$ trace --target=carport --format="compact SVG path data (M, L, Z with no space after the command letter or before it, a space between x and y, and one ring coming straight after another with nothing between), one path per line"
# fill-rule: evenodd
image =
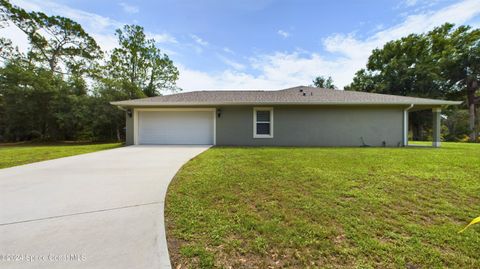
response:
M409 113L411 112L425 110L430 110L432 114L432 147L441 147L441 107L437 106L433 107L425 106L417 106L413 105L408 106L404 111L404 145L409 146L408 140L409 128Z

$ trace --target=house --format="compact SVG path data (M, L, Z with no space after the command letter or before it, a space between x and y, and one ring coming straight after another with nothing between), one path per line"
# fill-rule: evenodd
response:
M431 110L433 114L433 146L440 147L440 114L442 106L460 104L461 102L399 96L299 86L287 89L272 91L195 91L140 99L111 102L126 111L126 141L127 145L150 144L201 144L255 146L382 146L396 147L408 145L408 113L417 110Z

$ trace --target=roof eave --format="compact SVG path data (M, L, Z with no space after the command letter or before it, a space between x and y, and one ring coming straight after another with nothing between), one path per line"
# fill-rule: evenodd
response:
M360 106L364 105L369 106L377 106L387 105L389 106L394 105L398 106L404 105L431 106L456 105L462 104L462 101L449 101L427 102L383 102L228 102L206 103L184 102L171 103L159 102L131 103L130 102L121 101L117 102L110 102L110 104L118 106L127 107L150 107L167 106L171 107L178 106L227 106L250 105L317 105L355 105Z

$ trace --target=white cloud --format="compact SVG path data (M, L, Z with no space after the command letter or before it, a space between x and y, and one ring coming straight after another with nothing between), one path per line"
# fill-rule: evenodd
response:
M119 4L122 8L124 12L131 14L134 14L139 12L139 8L136 6L128 4L124 2L120 2Z
M217 54L217 56L222 62L231 67L235 69L236 70L242 70L246 68L247 67L243 64L237 62L231 59L219 54Z
M290 35L290 33L286 31L282 30L278 30L277 33L278 34L282 37L284 38L288 38Z
M469 25L473 28L480 28L480 21L476 21L478 22L474 22Z
M81 24L84 29L91 35L104 50L111 50L118 44L114 35L114 30L123 26L123 23L117 21L100 15L71 8L65 5L55 3L48 0L31 0L27 1L23 0L13 0L13 4L17 5L27 10L41 11L53 15L59 15L67 17ZM28 43L24 34L17 28L10 24L10 27L4 29L0 29L0 35L9 38L22 49L28 48Z
M413 6L417 4L418 2L418 0L405 0L404 4L407 6Z
M239 70L228 69L223 71L212 74L196 70L192 70L184 66L180 66L180 78L178 85L183 88L188 90L209 88L210 89L222 89L226 88L233 89L272 89L284 88L297 85L306 85L311 84L312 79L319 74L333 75L333 72L343 70L343 63L333 63L323 59L320 55L313 53L308 55L304 52L296 51L292 53L282 53L278 52L271 55L264 55L250 59L250 66L258 71L259 75L255 75Z
M224 46L223 51L230 54L235 54L234 51L227 47L225 47Z
M4 37L10 39L12 42L14 46L18 47L18 49L22 52L24 52L28 50L30 46L29 47L29 42L26 35L17 27L12 23L8 23L8 24L5 28L1 28L0 31L0 37Z
M276 86L275 85L261 77L256 77L249 74L228 69L213 75L209 73L197 70L193 70L181 65L177 65L180 72L180 78L177 84L186 91L188 91L199 89L264 89Z
M157 33L153 33L147 32L146 35L149 38L154 39L156 43L178 43L178 41L174 37L167 33L163 33L159 34Z
M448 6L435 12L427 12L408 16L402 23L386 29L377 32L369 38L363 40L356 38L354 34L336 34L326 38L323 42L325 49L329 52L338 54L348 60L348 69L354 66L354 70L358 70L364 66L372 50L379 47L383 46L386 42L406 36L411 33L422 33L430 30L447 22L458 24L462 24L467 22L471 19L480 14L480 1L472 0L469 0ZM351 80L355 71L354 71L347 76L335 74L331 77L341 86L347 85ZM346 80L343 78L351 78Z
M385 28L386 27L382 24L379 24L375 26L373 30L374 32L379 31Z
M208 46L209 43L198 36L193 34L189 36L198 44L202 46Z
M310 84L313 78L318 75L332 76L336 85L341 88L350 83L356 71L364 67L371 52L375 48L380 47L390 40L397 39L412 33L423 33L446 22L461 24L468 22L480 13L480 0L465 0L436 11L419 13L405 17L404 21L395 26L378 31L366 39L357 38L354 34L335 34L324 39L323 44L325 50L332 55L327 58L316 52L312 52L297 50L293 52L277 52L253 57L250 61L250 66L256 70L258 75L251 74L228 69L218 73L207 73L193 70L183 67L181 71L180 86L187 89L212 88L212 89L227 88L278 88Z
M97 42L102 49L106 51L110 51L118 45L117 40L114 34L116 29L123 27L124 23L107 17L77 9L71 8L65 5L59 4L49 0L13 0L13 4L17 5L27 10L41 11L53 15L61 15L72 19L81 24L85 31L91 35ZM21 51L25 51L28 47L28 41L25 35L17 28L12 23L10 26L0 30L0 36L10 38L14 44L18 45ZM157 33L147 32L146 34L149 38L153 38L158 43L178 43L175 37L167 33ZM169 56L175 53L170 51ZM120 5L125 6L121 2ZM128 7L133 8L133 6Z
M410 8L415 7L415 11L419 11L426 8L431 7L435 5L442 0L404 0L404 1L400 3L397 7L397 8L404 7Z
M393 39L397 39L412 33L419 33L427 31L446 22L460 24L470 22L480 14L480 0L465 0L436 11L420 11L412 15L405 16L403 22L391 27L374 30L372 36L365 38L360 38L353 33L340 33L334 34L321 41L326 54L298 49L293 51L273 52L251 57L246 64L239 63L227 57L219 59L230 67L217 72L207 72L190 69L180 63L176 63L180 70L179 86L188 90L208 88L212 89L229 88L279 88L310 84L312 79L317 75L332 76L337 86L342 87L348 84L357 70L364 67L372 49L376 48ZM100 15L79 10L47 0L15 0L14 3L30 10L37 10L52 14L56 14L68 17L82 24L87 32L91 34L104 49L110 49L116 46L116 40L114 34L115 29L121 27L123 23ZM0 29L0 35L11 37L16 44L27 44L26 39L22 40L19 34L19 30L14 27ZM208 42L195 35L190 35L195 44L186 44L201 53L203 47L209 46ZM160 43L177 43L176 39L164 33L148 33ZM233 54L229 48L216 48L223 52Z

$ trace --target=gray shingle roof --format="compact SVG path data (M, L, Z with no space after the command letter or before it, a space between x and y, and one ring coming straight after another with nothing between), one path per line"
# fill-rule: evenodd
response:
M408 105L412 104L417 105L452 105L459 104L462 102L400 96L350 91L325 89L303 86L274 91L269 91L253 90L249 91L239 90L227 90L197 91L181 93L131 100L112 102L113 105L128 107L143 106L162 106L215 105L401 105L403 104Z

